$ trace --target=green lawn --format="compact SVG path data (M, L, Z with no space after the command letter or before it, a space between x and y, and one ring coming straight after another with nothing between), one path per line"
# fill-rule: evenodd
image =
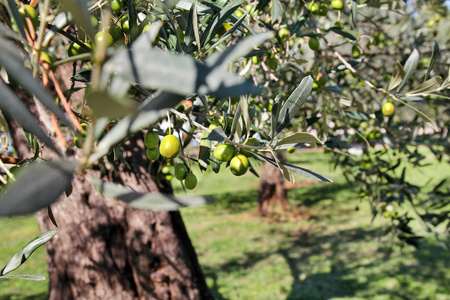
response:
M199 174L199 189L188 194L213 194L215 202L208 206L182 209L182 213L210 287L216 299L450 299L450 254L439 247L433 239L426 240L424 247L418 250L408 247L401 249L385 237L379 239L383 221L377 219L372 223L368 204L355 199L357 194L343 180L339 173L330 169L327 156L319 152L298 152L293 159L295 163L331 178L336 182L330 184L318 183L297 177L300 187L289 190L289 201L299 215L281 219L277 218L263 219L255 215L258 182L257 178L249 174L242 177L234 177L226 170L220 174L208 173L204 176ZM11 219L1 219L0 263L4 264L25 243L39 233L35 219L31 216ZM46 299L47 282L38 282L0 279L0 299ZM15 274L45 273L45 252L40 248ZM450 168L448 164L431 165L423 178L434 174L437 167L441 175L449 174ZM181 194L180 186L175 185L175 190Z

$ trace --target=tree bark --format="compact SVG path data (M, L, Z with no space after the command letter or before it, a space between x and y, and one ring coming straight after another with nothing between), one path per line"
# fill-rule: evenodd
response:
M284 183L284 179L279 169L268 163L264 162L262 166L260 183L258 193L258 210L261 216L267 216L272 215L273 211L272 207L276 205L280 205L285 213L289 208L289 204L287 200L287 190ZM272 158L271 154L264 154Z
M213 299L208 289L194 249L188 236L179 211L165 212L134 210L124 203L104 197L92 187L83 173L74 176L72 193L69 197L63 196L56 204L52 205L52 211L58 226L54 226L45 210L37 213L37 217L41 231L56 230L58 234L46 245L48 270L50 278L50 299ZM170 185L166 182L157 180L157 162L152 166L149 173L145 167L150 163L146 157L143 136L125 142L123 154L130 166L129 170L123 163L117 163L103 175L104 179L124 184L139 192L172 192ZM29 148L21 128L9 121L12 135L18 154L30 158ZM89 170L88 175L100 176L100 170Z

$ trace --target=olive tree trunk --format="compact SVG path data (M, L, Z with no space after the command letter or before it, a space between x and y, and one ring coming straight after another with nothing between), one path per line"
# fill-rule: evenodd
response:
M41 231L56 230L58 234L46 245L48 270L50 278L50 299L56 300L69 299L212 299L206 283L195 252L178 211L166 212L135 210L124 203L106 198L94 189L86 179L87 175L99 176L99 171L92 170L85 174L75 175L73 182L73 190L69 197L64 196L51 208L58 227L54 226L49 217L47 210L38 212L37 217ZM172 192L169 184L157 181L156 162L148 173L147 167L149 163L145 155L145 147L141 136L126 143L123 154L130 166L129 170L121 163L103 173L103 179L125 184L140 192ZM21 128L9 122L16 151L23 157L30 157L29 148Z
M261 216L270 216L273 212L273 208L278 205L282 207L283 213L289 210L290 206L287 200L287 190L284 183L284 179L279 169L268 163L264 162L262 166L260 183L258 193L258 210ZM272 158L271 154L264 154Z

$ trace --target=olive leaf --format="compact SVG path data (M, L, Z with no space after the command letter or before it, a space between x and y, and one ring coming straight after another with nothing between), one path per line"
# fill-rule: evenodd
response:
M24 247L14 254L14 255L7 264L0 272L0 277L6 277L4 275L16 269L21 265L31 256L34 251L52 239L56 235L56 231L51 230L43 233L38 236L25 245ZM35 280L42 280L42 275L17 275L14 277L19 278ZM13 276L8 276L11 278Z
M206 204L211 201L207 197L201 196L175 196L171 194L153 193L139 193L128 187L110 182L103 181L88 175L87 179L91 182L92 186L106 197L126 202L132 207L137 209L156 210L163 210L165 211L176 210L180 207L193 206L201 206Z
M405 75L405 72L403 68L399 62L397 60L394 71L392 76L388 87L387 92L389 92L398 86L402 81Z
M412 90L406 93L405 96L419 96L428 95L439 90L441 86L442 81L442 77L436 76L426 81L418 86Z
M17 176L16 181L8 185L5 193L2 197L0 203L0 216L4 216L21 215L33 213L52 204L59 198L70 184L72 179L73 174L78 164L76 161L64 160L58 161L47 161L39 163L34 163L24 168L22 172Z
M398 92L402 89L409 79L414 73L417 67L419 60L419 53L417 49L414 49L412 53L407 60L404 68L405 74L402 81L400 85L398 86L397 91Z
M274 137L282 131L291 121L306 101L312 90L313 83L314 81L311 76L308 76L303 79L299 85L293 92L285 102L280 111L275 132L270 134Z
M322 144L324 143L317 138L317 137L310 133L304 132L298 132L286 137L280 141L278 141L275 145L274 150L281 150L296 146L299 144L308 143L317 143Z

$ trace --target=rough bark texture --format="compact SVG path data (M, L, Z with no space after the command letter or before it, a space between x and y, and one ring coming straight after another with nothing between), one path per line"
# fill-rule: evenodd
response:
M68 197L62 196L60 200L51 207L58 226L56 229L45 210L36 214L42 231L55 229L58 233L46 246L48 267L50 278L50 299L212 299L196 256L180 215L179 211L169 212L139 211L117 201L105 198L92 187L83 175L76 175L73 181L73 193ZM155 180L157 175L156 164L147 172L148 163L142 137L126 143L123 155L130 165L130 169L119 163L103 172L103 178L125 184L140 192L171 192L171 186ZM9 121L12 135L18 153L23 157L30 157L29 150L21 128ZM89 173L99 176L100 172L92 169Z
M289 208L289 204L287 200L287 190L284 183L284 179L279 169L268 163L264 162L262 166L261 177L258 194L258 209L259 213L263 216L268 216L272 214L273 210L272 211L273 206L278 205L282 207L283 211L287 211ZM270 154L265 154L270 157Z

